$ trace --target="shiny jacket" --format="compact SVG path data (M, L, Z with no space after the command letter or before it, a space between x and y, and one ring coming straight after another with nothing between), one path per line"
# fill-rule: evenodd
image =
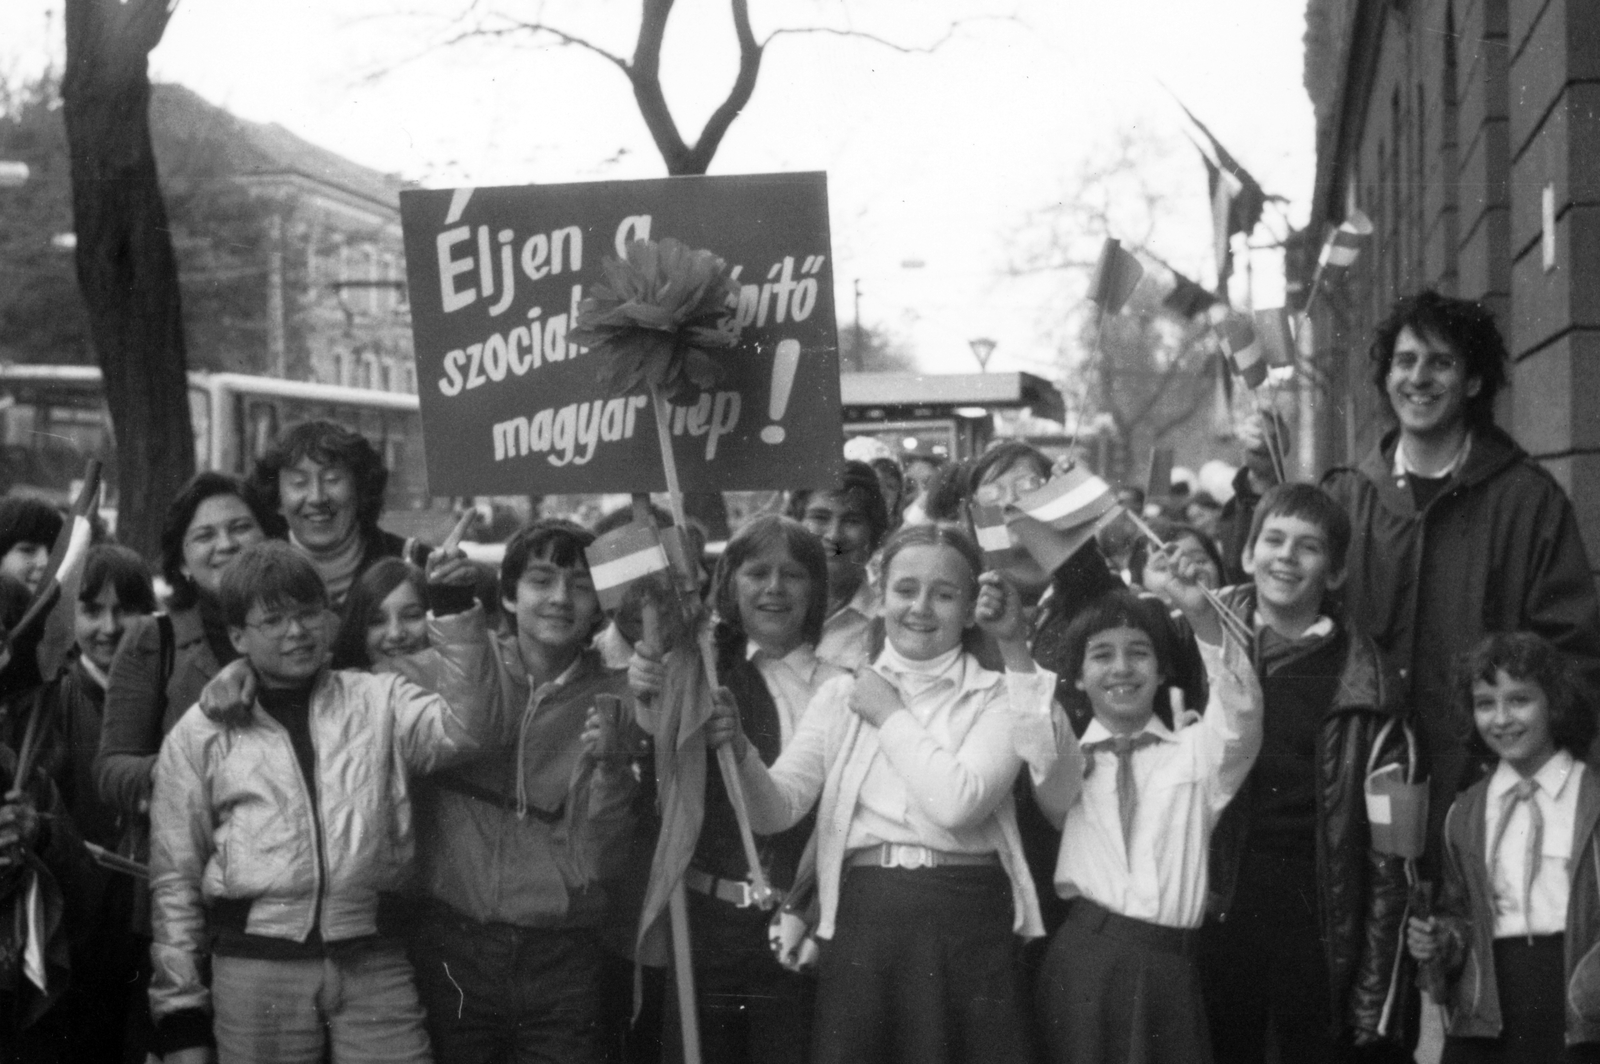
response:
M496 726L487 694L494 681L482 612L430 618L430 636L444 661L435 695L397 676L326 670L316 678L309 707L312 744L317 758L317 798L313 809L288 732L257 704L247 727L212 721L196 707L187 712L168 735L156 765L152 806L151 882L153 921L151 1004L155 1020L186 1010L209 1009L207 906L221 899L251 900L245 930L252 935L304 942L315 925L327 943L376 934L377 893L399 889L410 872L414 848L410 775L439 769L477 751Z
M1321 917L1333 1017L1359 1044L1401 1039L1402 1006L1410 986L1410 966L1404 948L1404 921L1408 892L1403 860L1377 853L1370 847L1364 784L1368 769L1408 763L1408 735L1396 688L1371 640L1340 623L1324 640L1308 645L1301 654L1273 662L1273 672L1292 669L1296 660L1347 634L1347 649L1336 693L1324 716L1316 753L1317 829L1315 851ZM1224 919L1231 904L1250 827L1253 779L1247 781L1239 796L1224 812L1212 837L1208 910L1211 918ZM1221 592L1231 609L1247 619L1255 612L1255 588L1247 583ZM1259 673L1261 666L1259 644L1251 653Z
M1489 780L1483 779L1463 793L1449 810L1446 821L1444 874L1437 914L1443 932L1440 962L1447 977L1448 1034L1460 1037L1498 1037L1501 1032L1501 1015L1493 947L1494 922L1492 890L1486 857L1485 818ZM1592 767L1586 768L1580 780L1570 871L1570 890L1565 941L1565 1030L1567 1044L1600 1042L1600 777Z
M1393 475L1398 429L1386 435L1358 468L1332 469L1323 485L1347 509L1354 532L1343 593L1346 616L1359 619L1399 675L1432 765L1432 840L1437 840L1444 814L1463 780L1471 723L1451 687L1454 662L1488 632L1532 631L1550 640L1574 662L1590 692L1600 692L1600 600L1571 503L1553 477L1500 429L1489 425L1473 430L1469 454L1460 469L1424 510L1417 511L1408 480Z

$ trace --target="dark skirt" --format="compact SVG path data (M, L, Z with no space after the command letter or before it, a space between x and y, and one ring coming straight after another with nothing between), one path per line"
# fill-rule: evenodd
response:
M1009 879L998 865L915 869L849 868L843 882L834 938L824 946L819 965L813 1048L814 1064L1027 1064L1032 1058L1028 1023L1020 993L1020 941L1013 932L1013 906Z
M1196 933L1122 917L1084 899L1076 899L1051 943L1037 989L1036 1001L1046 1046L1045 1058L1053 1064L1209 1064L1212 1058L1196 962Z
M1502 1025L1500 1038L1447 1037L1440 1064L1577 1064L1581 1062L1600 1062L1600 1044L1591 1043L1573 1047L1565 1047L1565 972L1564 939L1561 935L1495 939L1493 948Z

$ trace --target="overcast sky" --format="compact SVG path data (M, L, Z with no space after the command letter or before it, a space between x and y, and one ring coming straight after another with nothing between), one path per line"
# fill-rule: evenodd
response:
M1289 197L1288 220L1305 224L1314 168L1311 110L1301 82L1305 6L1297 0L909 0L753 2L758 35L783 25L850 26L913 46L939 40L955 20L968 19L933 54L905 54L862 40L820 35L783 37L768 49L755 97L731 129L711 169L716 174L823 169L828 173L840 324L852 320L852 284L860 280L862 319L903 336L927 371L974 371L968 340L983 335L999 341L990 368L1056 372L1064 317L1080 300L1085 278L1072 273L1013 278L1007 271L1035 241L1038 216L1074 193L1084 161L1106 158L1125 133L1147 159L1148 184L1167 198L1151 244L1173 265L1206 282L1214 275L1204 173L1167 88L1184 100L1268 190ZM592 54L511 40L431 50L462 0L182 0L151 63L156 79L180 82L245 118L276 123L359 162L435 186L661 177L665 171L618 69ZM662 61L668 98L689 141L725 91L736 64L731 24L722 0L678 0ZM8 0L0 6L0 68L11 74L35 69L60 48L60 5L54 0ZM617 53L629 53L638 0L523 0L523 5ZM1264 251L1254 257L1253 296L1258 308L1282 303L1281 255ZM1284 214L1271 207L1255 242L1283 235ZM1242 275L1233 296L1245 299Z

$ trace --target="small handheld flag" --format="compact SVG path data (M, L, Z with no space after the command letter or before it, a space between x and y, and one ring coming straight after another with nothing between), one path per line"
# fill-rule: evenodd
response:
M1063 531L1074 529L1100 518L1117 506L1116 495L1109 484L1080 466L1074 466L1041 487L1019 498L1015 505L1029 517Z
M1096 534L1124 511L1113 501L1112 507L1098 517L1075 528L1062 529L1035 519L1024 514L1014 516L1011 522L1011 531L1017 541L1044 571L1052 573L1095 538Z
M971 514L975 538L979 547L986 555L999 554L1010 550L1016 545L1007 524L1003 506L974 503L971 509Z
M1355 262L1365 241L1373 231L1373 224L1360 209L1352 209L1349 216L1330 236L1320 252L1318 268L1324 267L1342 269L1347 268Z
M1228 357L1230 368L1252 389L1260 386L1266 379L1267 367L1251 317L1243 314L1231 314L1218 327L1217 332Z
M1090 286L1089 297L1106 314L1116 314L1125 305L1144 273L1144 268L1131 253L1122 248L1118 239L1106 237Z
M1255 311L1252 316L1256 337L1266 364L1273 367L1294 365L1295 360L1295 340L1290 317L1286 308L1281 307Z
M634 522L616 529L598 538L586 550L591 576L602 608L610 610L620 607L629 589L639 582L670 569L670 563L657 529L649 524Z

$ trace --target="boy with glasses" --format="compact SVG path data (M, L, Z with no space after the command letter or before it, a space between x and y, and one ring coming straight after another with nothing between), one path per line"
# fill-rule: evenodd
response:
M378 895L400 888L413 854L410 778L475 753L495 724L486 696L494 677L481 610L430 620L430 637L441 659L434 695L397 676L327 669L335 626L321 579L309 561L286 543L268 541L245 550L221 580L220 597L231 641L255 673L256 699L245 725L229 725L191 708L164 741L153 779L151 876L153 924L151 1007L165 1061L240 1061L427 1062L431 1058L413 973L401 943L378 932ZM432 575L442 580L457 566L442 561Z

